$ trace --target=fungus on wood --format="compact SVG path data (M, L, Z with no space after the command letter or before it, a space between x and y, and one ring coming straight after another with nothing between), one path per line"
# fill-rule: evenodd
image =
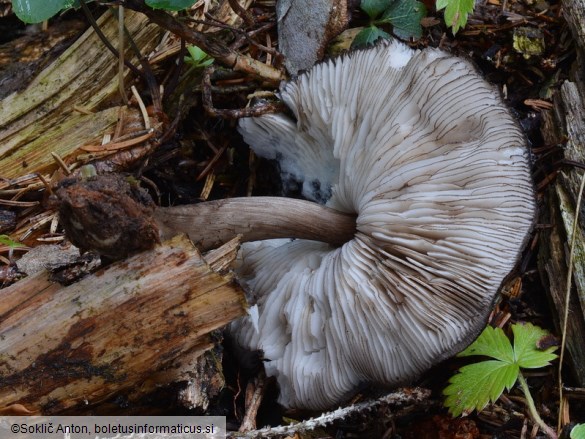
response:
M280 402L286 406L319 409L343 402L364 382L392 386L414 379L430 367L466 347L483 328L501 284L515 266L532 227L535 205L526 146L522 133L500 99L497 90L484 81L469 62L437 49L414 50L394 41L356 52L317 66L281 87L281 97L293 114L268 115L241 120L240 131L258 155L279 160L283 178L303 185L303 195L311 201L255 197L156 209L154 216L164 236L183 231L206 249L241 232L245 241L258 241L243 245L236 270L253 306L248 317L231 325L230 333L246 349L262 351L267 374L276 377L280 387Z

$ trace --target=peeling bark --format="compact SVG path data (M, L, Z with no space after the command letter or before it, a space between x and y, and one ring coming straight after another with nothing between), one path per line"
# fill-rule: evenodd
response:
M540 273L550 299L556 323L560 333L565 311L566 283L569 260L569 253L572 237L580 182L583 171L575 167L567 166L559 171L556 181L546 189L544 199L540 222L549 227L544 227L541 233L538 260ZM573 70L571 80L564 83L554 99L555 109L543 113L543 126L542 131L546 144L553 145L564 144L563 153L565 160L576 162L585 163L585 85L583 76L585 41L585 0L564 0L563 11L577 45L577 68ZM585 387L585 295L585 209L581 206L575 242L571 299L569 305L569 312L567 336L568 363L580 387Z

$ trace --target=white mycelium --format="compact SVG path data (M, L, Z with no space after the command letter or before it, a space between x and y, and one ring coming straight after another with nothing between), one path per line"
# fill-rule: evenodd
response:
M231 333L242 347L263 351L267 374L277 377L283 405L319 409L344 401L361 383L376 383L389 386L406 382L469 344L482 328L501 283L515 265L531 228L535 209L526 146L521 132L495 91L467 61L434 49L416 51L396 42L361 50L322 64L281 87L281 97L295 117L282 114L243 119L240 126L245 139L260 156L279 159L283 176L303 182L303 195L341 211L357 213L357 234L339 249L314 241L264 241L243 245L238 272L259 312L255 319L247 318L232 326Z

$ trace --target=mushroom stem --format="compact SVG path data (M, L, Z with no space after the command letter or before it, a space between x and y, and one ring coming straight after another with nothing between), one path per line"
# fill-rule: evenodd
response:
M338 211L310 201L278 197L249 197L247 198L233 198L188 205L160 208L155 211L154 217L160 227L161 237L167 239L179 233L187 233L202 251L218 247L238 234L242 236L242 242L279 238L294 238L321 241L338 247L352 239L356 231L356 216Z

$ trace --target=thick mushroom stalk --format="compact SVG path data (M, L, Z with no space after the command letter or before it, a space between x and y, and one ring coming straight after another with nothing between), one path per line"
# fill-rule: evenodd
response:
M485 324L500 285L514 267L531 230L536 207L523 134L493 88L483 80L470 63L439 50L414 51L400 43L394 42L349 54L318 66L281 87L281 97L295 117L279 114L241 120L240 129L246 141L261 156L279 159L283 177L304 182L304 195L337 210L357 215L357 231L354 237L337 249L314 241L264 241L243 245L238 272L256 306L249 317L231 326L231 334L242 347L262 351L267 374L276 377L281 389L280 402L288 406L319 409L340 403L365 382L391 386L410 381L435 364L459 351L473 340Z
M356 217L310 201L278 197L255 197L227 199L174 207L156 207L147 192L140 188L133 179L114 174L97 176L85 179L70 178L62 181L54 189L56 205L59 209L61 222L70 240L81 249L92 249L112 260L124 258L133 253L151 248L161 240L169 239L180 233L186 233L202 251L217 248L239 234L242 242L280 238L294 238L320 241L335 246L339 246L352 239L356 231Z
M186 205L155 209L154 216L157 222L163 239L168 239L180 232L187 233L197 246L202 250L217 248L237 235L241 235L243 242L280 238L292 238L321 241L338 247L352 239L356 230L356 215L344 213L313 202L281 197L250 197L218 200L192 205Z

